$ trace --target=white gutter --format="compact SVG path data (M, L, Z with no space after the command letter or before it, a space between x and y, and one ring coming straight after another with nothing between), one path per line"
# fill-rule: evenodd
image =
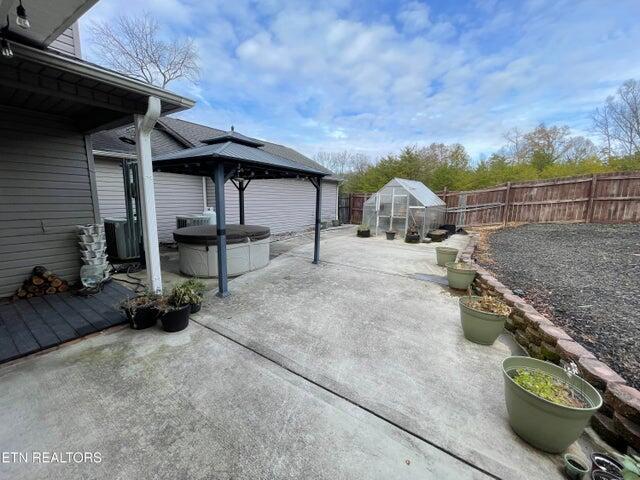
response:
M138 181L141 203L146 265L148 281L148 288L154 293L162 293L162 284L158 234L157 230L156 207L154 189L151 143L151 132L161 113L161 102L157 97L149 96L148 101L148 107L145 115L134 114L134 119L139 175Z
M137 159L137 155L128 153L98 150L94 149L93 154L94 156L107 157L121 159L133 159L133 160Z

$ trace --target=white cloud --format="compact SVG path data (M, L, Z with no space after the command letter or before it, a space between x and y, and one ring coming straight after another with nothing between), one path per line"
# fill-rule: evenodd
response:
M424 3L417 1L412 1L402 7L398 15L398 19L402 24L405 30L410 33L414 33L422 31L429 27L431 23L430 18L430 11L429 6Z
M190 2L163 0L158 13L155 3L146 6L157 13L166 29L178 35L187 33L197 40L203 60L202 82L196 88L177 83L172 87L199 100L194 110L183 114L190 119L226 129L232 123L241 132L294 146L306 153L350 148L374 154L384 154L409 144L439 141L464 143L474 155L500 147L503 131L516 125L526 129L541 121L562 121L577 129L586 130L590 111L625 79L640 76L636 45L640 44L639 5L633 0L622 0L614 4L591 1L577 3L532 1L526 3L476 0L477 7L453 8L446 14L422 2L408 1L371 19L346 2L314 2L310 0L255 2L249 0ZM107 19L121 11L137 13L141 8L123 0L101 0L88 17Z

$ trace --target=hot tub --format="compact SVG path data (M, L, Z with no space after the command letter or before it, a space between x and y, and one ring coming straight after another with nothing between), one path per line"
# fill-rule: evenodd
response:
M173 236L178 245L180 272L186 275L204 278L218 277L217 248L217 236L216 225L199 225L180 229L173 231ZM227 270L229 276L235 276L265 267L269 263L270 245L270 229L266 227L253 225L232 225L226 226L227 256Z

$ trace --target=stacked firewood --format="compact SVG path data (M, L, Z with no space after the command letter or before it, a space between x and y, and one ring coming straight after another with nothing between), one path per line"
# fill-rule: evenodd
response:
M68 291L69 287L68 282L62 279L42 266L38 266L33 269L32 274L23 284L21 288L19 288L14 296L15 299L29 298Z

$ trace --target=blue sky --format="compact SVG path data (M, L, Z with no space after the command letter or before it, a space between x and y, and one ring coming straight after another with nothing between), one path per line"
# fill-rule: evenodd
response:
M178 81L169 88L196 100L198 105L180 117L227 130L232 124L242 133L291 146L310 156L320 151L354 150L376 157L410 144L462 142L475 159L502 146L502 133L511 127L530 128L540 122L569 125L574 133L590 136L590 113L627 78L640 78L640 0L565 1L561 0L391 1L329 1L163 0L145 2L102 0L82 18L82 24L96 20L108 20L121 13L140 14L144 8L156 15L166 35L189 35L197 41L201 57L203 79L195 86ZM82 30L83 52L87 59L101 63L91 50L91 40L86 28Z

